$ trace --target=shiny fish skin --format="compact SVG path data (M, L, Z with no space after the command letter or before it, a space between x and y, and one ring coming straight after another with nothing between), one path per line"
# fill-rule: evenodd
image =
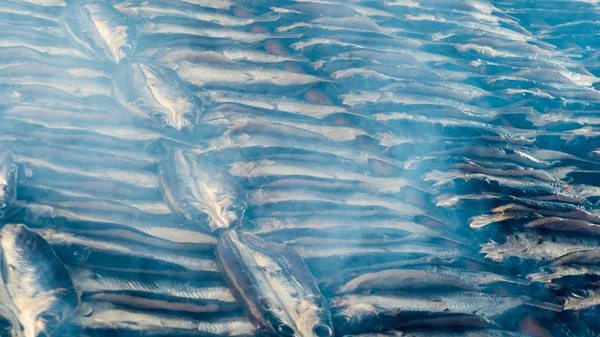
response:
M177 130L193 130L202 111L202 104L198 98L192 94L176 73L168 68L145 63L132 63L122 67L113 83L112 92L114 96L121 105L135 116L144 120L158 128L163 129L168 126Z
M60 336L64 326L69 323L78 303L78 298L67 269L58 258L44 239L37 234L31 231L24 225L18 225L6 224L0 231L0 245L2 249L2 276L8 292L19 313L19 319L24 330L24 337L53 336Z
M0 220L4 217L7 211L16 200L17 192L17 183L18 169L14 162L12 153L5 149L0 148Z
M229 289L222 282L183 280L157 275L142 276L131 273L117 273L108 271L71 267L70 271L76 288L88 299L104 299L112 297L114 302L121 303L117 300L123 300L122 304L151 309L160 309L182 311L198 313L213 312L223 312L240 309Z
M247 194L235 179L211 162L197 158L183 150L177 149L170 152L161 165L159 171L160 184L166 202L172 209L176 213L195 224L206 227L211 231L238 226L242 220L247 204ZM204 215L207 223L202 223Z
M137 40L137 30L130 20L110 5L105 3L71 3L64 12L62 21L65 32L71 41L87 53L94 55L97 58L107 58L118 64L130 57L136 48Z
M303 261L294 251L283 245L269 243L255 236L247 234L238 234L233 231L228 231L221 238L217 251L217 256L227 280L230 285L235 296L241 301L250 320L264 333L270 335L275 335L323 337L332 336L333 332L330 315L324 298Z
M479 330L459 332L446 332L425 330L421 331L408 330L406 331L397 331L376 333L353 335L351 336L360 337L533 337L533 335L509 331L485 329L483 330ZM349 335L344 337L349 337Z
M332 306L338 310L334 317L343 329L349 333L369 329L369 321L376 317L382 321L388 317L398 319L405 317L425 317L429 314L438 315L446 315L461 314L479 316L485 319L497 317L512 309L523 305L538 306L551 310L560 311L562 306L550 303L541 303L522 296L498 296L475 292L434 293L423 294L391 294L369 295L343 295L332 299ZM458 324L471 324L471 321L458 322ZM370 329L378 330L377 326L371 326ZM402 321L398 320L395 324L402 325Z
M478 271L476 272L439 267L430 267L432 268L414 269L395 269L360 275L344 284L339 287L336 292L338 294L360 291L409 289L413 288L420 289L433 288L431 289L450 287L465 290L480 290L491 284L498 282L504 282L520 284L528 284L527 280L522 280L506 277L502 275Z
M47 228L35 229L53 248L62 259L79 264L97 263L101 262L101 266L110 262L109 256L117 256L124 266L115 265L113 260L111 267L127 268L131 265L135 268L136 263L142 264L146 261L150 261L161 267L157 270L166 274L172 273L191 274L209 274L218 273L218 268L214 260L210 257L171 252L129 243L125 246L109 240L97 238L90 235L85 236L81 235L76 236L66 231L60 231ZM150 269L151 265L146 262L145 267Z
M198 336L206 336L206 333L224 336L249 336L253 334L254 329L247 318L238 316L219 318L195 319L143 311L121 308L105 302L83 302L82 305L89 306L90 314L78 317L74 320L74 324L79 326L85 330L120 329L133 332L137 331L161 333L161 331L170 332L174 330L180 330L185 336L190 331L195 331ZM196 334L189 334L193 336Z

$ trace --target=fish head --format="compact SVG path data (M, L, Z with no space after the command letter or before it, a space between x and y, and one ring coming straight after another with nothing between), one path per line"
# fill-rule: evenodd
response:
M77 304L73 296L69 296L68 292L60 289L37 294L27 309L21 312L19 317L22 323L25 337L42 337L57 336L61 335L62 328L65 327L63 323L69 320Z
M197 123L199 119L200 113L194 109L182 109L182 111L188 111L186 112L181 112L173 111L165 116L164 123L165 126L168 126L178 131L185 130L192 132Z
M299 308L300 308L298 317L296 319L296 325L302 337L333 337L333 331L332 324L327 308L327 311L317 305L318 302L303 299L300 301Z
M482 245L481 253L487 254L485 257L497 262L502 262L509 259L513 259L516 265L519 260L522 264L522 253L526 251L530 248L530 241L523 233L513 235L508 235L505 242L502 244L493 241Z
M373 305L367 304L356 304L347 307L337 312L333 317L333 324L337 330L344 331L354 331L366 324L376 321L378 319L377 310Z

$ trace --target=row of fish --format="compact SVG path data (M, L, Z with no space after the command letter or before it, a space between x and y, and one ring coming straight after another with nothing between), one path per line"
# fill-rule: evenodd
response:
M8 306L2 309L9 335L46 336L77 334L88 336L240 336L253 335L330 337L334 335L389 336L593 336L600 330L595 323L598 203L597 82L591 63L581 62L579 54L590 54L579 39L580 49L559 45L554 36L577 36L548 2L535 20L525 18L532 4L503 1L375 1L299 0L287 1L143 0L79 1L47 0L5 0L0 6L0 186L0 214L8 223L2 230L2 273ZM576 2L588 11L597 10L595 4ZM545 21L543 29L530 22Z

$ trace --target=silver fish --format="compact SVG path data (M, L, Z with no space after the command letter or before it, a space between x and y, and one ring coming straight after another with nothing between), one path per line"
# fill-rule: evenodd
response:
M511 234L507 236L506 242L501 244L494 242L482 244L481 253L486 254L486 257L496 262L501 262L511 257L524 260L532 260L540 262L551 262L560 258L565 259L572 255L575 258L569 263L577 263L577 253L591 251L600 243L599 239L587 237L574 237L551 233L546 234L531 232L519 232L521 233ZM585 259L585 256L581 256L580 259Z
M241 221L248 203L246 193L239 183L229 174L214 163L198 158L180 149L175 149L166 156L159 170L160 185L166 202L175 213L179 214L188 221L205 226L211 231L237 226Z
M157 264L159 271L168 274L172 271L184 274L195 273L203 273L207 274L218 273L218 268L214 260L206 256L190 255L184 254L180 252L172 252L130 243L126 245L106 239L102 239L89 235L74 235L66 231L55 230L48 228L34 230L43 237L63 259L70 259L79 264L95 263L88 261L90 257L94 258L96 253L104 258L99 261L103 264L112 263L111 267L121 267L105 256L118 256L120 261L125 267L129 264L128 260L138 261L151 261ZM144 267L150 269L148 264Z
M191 335L188 331L195 331L199 337L208 334L227 336L251 336L254 332L254 328L247 318L241 316L235 317L209 318L204 320L173 316L145 311L121 308L106 302L83 302L82 305L88 306L88 310L78 317L74 319L74 324L79 326L85 330L96 330L117 329L131 332L154 332L154 333L179 331L179 333L186 336Z
M225 28L199 27L193 27L185 24L163 23L155 23L149 21L139 24L140 33L152 36L162 34L177 34L201 37L205 37L225 39L229 39L235 41L250 43L260 42L268 39L297 38L301 36L297 34L278 34L246 32L242 30L237 30Z
M559 265L557 266L546 266L541 268L540 271L528 275L527 278L534 282L542 282L547 283L559 281L561 278L565 278L568 282L572 284L572 277L581 277L586 278L591 276L594 277L600 277L600 267L591 265L587 266L581 265ZM587 282L587 280L583 282Z
M73 43L78 46L86 53L100 59L109 59L118 64L131 56L135 49L137 42L137 31L135 26L132 21L107 3L73 3L68 6L64 12L61 20L66 34Z
M338 322L339 328L349 332L354 332L388 329L394 326L400 327L409 322L403 322L401 318L427 318L427 316L439 316L460 314L478 316L484 319L493 319L514 308L524 305L539 307L554 311L560 311L563 306L556 304L536 301L530 298L522 296L499 296L476 292L465 292L435 293L420 294L389 294L367 295L343 295L332 299L332 305L337 311L333 318ZM456 324L469 326L474 323L470 320L454 322ZM487 326L494 326L490 321Z
M267 242L250 234L238 234L231 230L222 235L217 251L217 257L233 293L243 305L248 316L258 329L264 333L291 336L326 337L334 336L329 310L325 299L300 256L287 246Z
M481 329L477 330L457 332L428 330L417 331L413 330L407 331L394 331L353 335L356 337L533 337L533 335L511 331L491 329Z
M134 115L161 129L168 126L178 130L186 129L193 130L199 118L203 108L199 99L190 92L188 88L174 71L168 68L145 63L132 63L122 67L113 83L112 91L114 96L124 109L128 110Z
M261 22L272 22L279 19L279 15L268 13L259 17L249 18L244 18L223 14L222 12L208 11L180 0L176 4L171 1L159 0L126 0L115 5L116 9L129 16L138 19L153 19L157 17L175 17L189 19L193 19L218 24L224 26L244 26Z
M86 299L100 300L147 309L158 309L180 311L197 313L222 312L240 309L230 290L222 282L198 281L178 279L156 275L147 276L131 273L118 273L99 269L95 270L85 268L71 267L70 271L76 288L81 291Z
M39 235L31 231L24 225L6 224L0 231L0 244L2 251L2 257L1 264L4 283L14 305L18 311L18 316L22 326L25 337L50 336L60 336L62 329L70 320L78 303L78 298L67 269L57 257L47 242Z

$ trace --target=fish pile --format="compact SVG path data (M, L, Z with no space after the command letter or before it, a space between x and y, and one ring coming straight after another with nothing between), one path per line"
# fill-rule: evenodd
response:
M0 337L100 336L467 337L580 337L600 335L600 142L600 86L596 28L600 5L590 0L282 0L1 0L0 11Z

